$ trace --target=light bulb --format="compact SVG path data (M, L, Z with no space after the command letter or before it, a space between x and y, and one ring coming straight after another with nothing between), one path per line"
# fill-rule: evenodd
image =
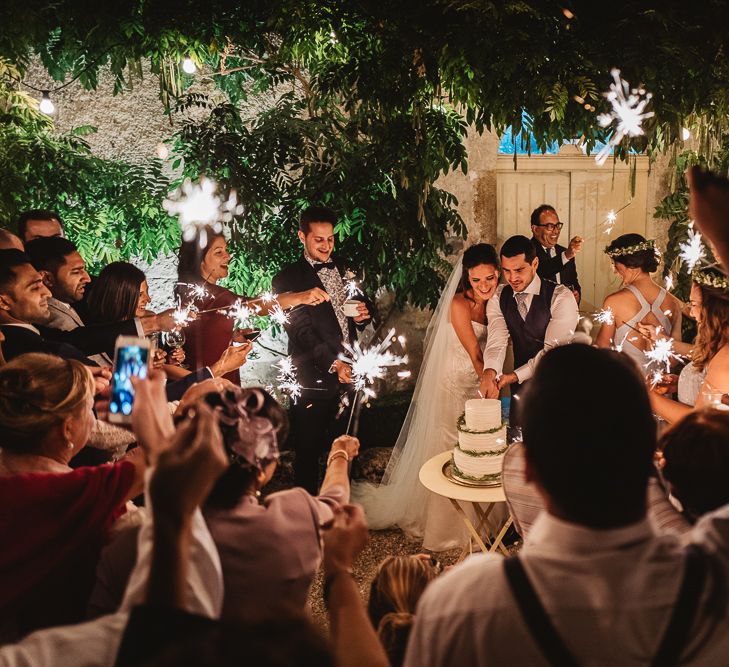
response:
M190 57L186 57L183 61L182 66L183 71L188 74L192 75L197 71L197 67L193 61Z
M691 136L691 134L688 128L684 127L681 130L681 134L683 141L687 141Z
M48 115L52 115L55 111L55 106L50 98L48 91L43 91L41 100L39 106L40 111Z
M156 153L159 159L166 160L169 155L169 151L167 147L163 142L159 142L156 147Z

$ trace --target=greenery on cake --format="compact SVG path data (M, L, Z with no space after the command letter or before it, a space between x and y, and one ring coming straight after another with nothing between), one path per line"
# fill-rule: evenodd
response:
M504 425L504 421L500 422L500 425L492 429L483 431L471 430L466 427L465 416L465 412L460 415L457 421L457 427L458 431L466 433L475 434L492 434L498 432Z
M505 453L509 446L510 445L506 444L501 449L493 451L477 451L462 449L458 443L455 448L459 449L462 453L474 457L495 456L499 456Z
M469 481L478 482L496 482L501 480L501 472L486 475L479 477L472 476L464 473L457 466L453 458L452 457L451 462L453 469L453 474L458 477Z

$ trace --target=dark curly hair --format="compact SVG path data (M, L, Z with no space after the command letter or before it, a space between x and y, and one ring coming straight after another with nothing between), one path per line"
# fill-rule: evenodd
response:
M652 273L657 270L659 263L659 257L657 253L654 249L646 249L634 253L622 255L613 258L613 261L617 262L629 268L637 268L647 273ZM630 247L638 244L646 242L646 238L639 234L635 233L628 233L615 238L604 250L608 253L612 251Z

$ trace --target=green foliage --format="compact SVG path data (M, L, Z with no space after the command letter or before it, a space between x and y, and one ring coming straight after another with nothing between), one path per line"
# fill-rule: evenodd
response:
M104 160L93 155L88 145L79 135L89 134L90 128L80 128L66 136L58 136L49 129L30 131L22 126L6 125L0 127L0 219L11 222L25 208L51 208L59 212L66 226L68 234L92 268L102 266L108 262L140 255L149 260L170 251L179 244L179 226L160 206L168 188L168 182L157 161L142 166Z

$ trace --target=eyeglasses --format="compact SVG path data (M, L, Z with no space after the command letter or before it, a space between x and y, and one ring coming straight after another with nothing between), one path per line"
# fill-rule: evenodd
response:
M534 226L542 227L546 228L547 231L552 232L556 230L559 231L563 228L564 224L560 222L558 223L554 223L538 224Z

